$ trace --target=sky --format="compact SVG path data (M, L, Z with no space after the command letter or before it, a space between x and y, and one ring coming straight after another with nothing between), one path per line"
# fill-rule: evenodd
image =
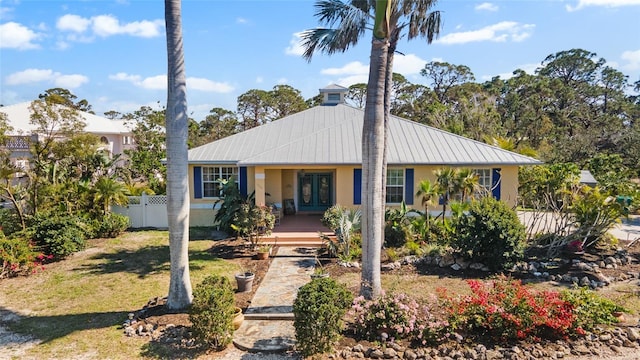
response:
M98 116L111 109L126 114L146 105L158 109L166 103L166 42L164 22L164 2L156 0L0 0L0 104L7 105L34 100L47 89L59 87L69 90L80 99L86 99ZM393 71L404 75L411 83L429 85L429 80L419 74L427 62L436 61L468 66L479 83L497 76L506 79L518 68L532 74L546 57L557 52L578 48L593 52L606 60L608 65L629 76L630 83L640 80L640 0L440 0L432 9L441 12L443 23L439 38L431 44L420 38L400 41ZM326 55L319 52L309 61L302 58L299 43L300 32L320 26L315 14L314 0L182 0L182 16L189 116L198 121L202 121L212 108L219 107L235 111L238 96L252 89L271 90L275 85L286 84L300 90L305 99L317 95L320 88L333 83L346 86L367 81L371 36L368 32L356 46L343 53Z

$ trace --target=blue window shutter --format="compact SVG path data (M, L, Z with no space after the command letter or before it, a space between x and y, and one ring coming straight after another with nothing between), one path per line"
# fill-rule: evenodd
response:
M492 195L495 199L500 200L501 196L500 197L501 191L501 172L500 174L501 169L499 168L496 168L492 169Z
M354 205L359 205L361 204L361 200L362 178L362 169L354 169L354 180L353 187L354 191L353 196L353 201Z
M248 193L247 176L247 168L245 167L240 167L239 170L239 189L242 196L246 197Z
M405 171L405 204L409 205L413 205L414 199L413 191L414 189L414 169L410 168L406 168Z
M202 194L202 170L200 166L194 166L194 198L199 199L203 197Z

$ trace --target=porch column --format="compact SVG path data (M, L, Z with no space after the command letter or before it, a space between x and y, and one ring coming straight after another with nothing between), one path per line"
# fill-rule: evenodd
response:
M264 168L256 167L255 170L255 201L256 205L262 205L266 204L265 185L265 175Z

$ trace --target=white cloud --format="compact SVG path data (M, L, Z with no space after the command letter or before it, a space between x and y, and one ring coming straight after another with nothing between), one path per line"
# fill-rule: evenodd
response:
M54 80L54 84L58 87L64 88L71 89L79 87L83 84L89 82L89 78L83 75L75 74L70 75L61 75L57 76Z
M394 57L393 68L394 72L402 74L406 76L415 74L419 74L420 70L422 70L426 64L427 60L422 59L414 54L408 54L404 55L395 54Z
M43 82L52 83L57 87L70 88L70 89L78 87L85 83L89 82L89 78L83 75L77 74L70 74L66 75L59 72L55 72L50 69L27 69L23 71L14 73L7 76L5 80L8 85L17 85Z
M369 69L369 64L363 64L359 61L355 61L347 64L340 68L332 68L322 69L321 73L325 75L343 75L347 74L352 75L361 75L363 74L368 75Z
M236 18L236 23L241 24L247 24L249 21L246 19L241 17L237 17L239 18Z
M15 22L9 22L4 24L0 24L0 48L12 48L21 50L34 49L40 48L38 44L33 43L33 41L38 40L41 36L23 25Z
M232 86L226 83L215 82L204 78L187 77L187 83L188 89L198 90L203 91L209 92L224 93L228 93L234 90Z
M631 51L626 51L622 53L621 58L627 62L627 63L623 65L623 68L627 70L631 70L632 71L640 69L640 48L639 50Z
M302 56L304 52L304 50L302 46L301 41L302 32L298 32L293 34L288 47L285 48L285 54L289 55L298 56Z
M566 5L566 10L571 12L579 10L586 7L592 6L603 7L607 7L611 8L616 7L640 5L640 0L578 0L577 4L576 6Z
M134 75L121 72L113 75L109 75L108 78L112 80L129 82L141 88L152 90L167 90L167 79L166 75L160 75L144 78L138 75ZM229 93L235 89L227 83L215 82L204 78L188 77L187 80L187 89L209 92L224 93Z
M482 11L490 11L494 12L499 10L499 7L493 3L485 2L475 6L475 10Z
M139 75L130 75L126 73L122 72L121 72L114 75L109 75L108 78L112 80L123 81L128 81L134 83L139 83L141 78Z
M529 63L531 64L526 64L518 65L514 68L519 69L525 71L526 73L531 75L535 74L535 70L541 65L538 63ZM491 75L485 75L481 76L481 79L487 81L491 80L493 77L498 76L503 80L506 80L511 78L515 75L513 73L515 70L514 71L503 73Z
M68 14L63 16L58 19L56 24L56 28L62 31L69 31L79 33L85 32L89 27L91 23L91 20L80 16L71 14Z
M364 83L366 84L368 81L368 74L363 74L359 75L354 75L341 78L338 79L334 82L342 86L348 87L355 84Z
M531 24L523 24L511 21L505 21L485 27L479 30L465 31L448 34L434 42L445 44L462 44L472 42L490 41L497 42L504 42L508 41L519 42L531 36L535 25Z
M288 79L286 78L280 78L276 80L276 83L280 85L283 85L288 83Z
M259 84L264 82L264 78L262 76L258 76L255 81L255 82Z
M160 30L164 24L164 20L156 20L150 21L146 20L133 22L129 23L121 24L118 19L110 15L101 15L92 18L93 24L92 29L97 36L105 37L122 34L147 38L159 36L162 32Z
M66 14L58 19L56 26L59 30L71 33L67 38L70 41L81 41L85 42L92 41L94 36L107 37L117 35L126 35L147 38L161 36L164 23L163 19L135 21L128 23L122 23L115 17L111 15L103 15L87 18L72 14Z

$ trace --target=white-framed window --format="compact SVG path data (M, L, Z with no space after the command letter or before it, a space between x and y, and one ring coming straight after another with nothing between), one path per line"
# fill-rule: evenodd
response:
M123 143L123 145L129 145L133 144L133 140L131 136L124 136L122 137Z
M328 93L328 101L336 101L334 102L340 101L340 93Z
M238 178L238 167L202 167L202 177L203 197L207 198L216 197L220 197L222 192L220 180L228 180L233 177L237 184Z
M404 194L405 176L404 169L387 169L386 192L386 203L391 204L401 203L404 199Z
M478 183L481 189L481 194L478 195L486 195L486 194L491 192L492 181L491 176L491 169L473 169L474 173L477 175L478 179Z

